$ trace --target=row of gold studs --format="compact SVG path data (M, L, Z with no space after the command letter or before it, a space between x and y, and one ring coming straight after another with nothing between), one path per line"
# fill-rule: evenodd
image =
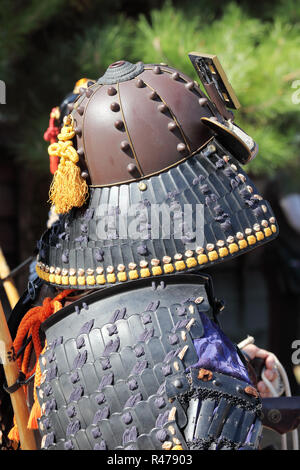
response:
M151 260L156 262L150 269L147 262L141 262L143 267L138 271L135 263L130 264L132 268L127 272L122 264L122 270L118 267L119 272L115 273L113 267L110 267L109 271L105 276L103 267L101 267L95 271L99 273L94 277L94 272L91 268L87 273L82 269L78 270L72 269L72 275L70 275L70 271L52 267L50 272L46 269L42 263L37 263L36 270L39 277L48 282L59 285L66 286L86 286L102 285L106 283L115 283L118 281L122 282L135 279L172 273L175 271L181 271L211 262L227 256L254 244L258 241L260 241L276 232L276 225L272 224L271 226L258 231L254 234L249 235L231 243L227 246L219 247L217 251L212 244L207 246L208 250L206 254L203 248L196 250L199 254L196 258L192 250L186 251L187 260L180 259L183 255L177 255L177 261L176 258L172 264L172 258L167 256L163 258L163 266L160 266L160 260Z

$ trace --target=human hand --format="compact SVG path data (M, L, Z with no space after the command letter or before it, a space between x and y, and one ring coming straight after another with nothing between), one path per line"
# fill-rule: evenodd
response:
M241 348L249 357L252 361L255 358L260 358L264 360L265 370L265 377L273 384L276 380L278 378L278 374L276 370L275 364L275 360L274 355L270 352L266 350L262 349L258 347L254 344L249 344ZM270 391L266 384L261 380L260 380L257 385L258 390L262 398L267 398L273 396Z

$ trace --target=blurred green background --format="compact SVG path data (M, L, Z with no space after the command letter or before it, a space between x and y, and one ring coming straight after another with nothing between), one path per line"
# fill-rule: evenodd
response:
M82 76L98 78L110 63L120 59L149 62L166 62L197 78L187 56L188 52L193 50L217 54L243 106L236 116L236 120L260 145L260 155L249 167L253 173L271 175L281 169L293 168L292 174L298 170L300 133L300 104L293 103L292 96L298 92L293 86L298 86L296 80L300 78L300 62L299 58L300 42L300 2L295 0L222 2L215 0L171 1L147 0L143 1L107 0L26 0L2 0L0 16L0 77L7 84L7 106L1 108L1 121L5 121L14 127L17 135L6 143L15 157L39 171L46 172L48 167L46 147L41 135L47 126L48 115L52 106L57 105L72 88L75 81Z
M196 79L196 74L188 58L188 52L195 51L217 54L242 106L236 114L236 122L258 142L260 150L258 156L246 168L263 194L269 199L279 221L281 233L277 241L230 262L222 264L213 271L218 296L223 297L229 307L226 311L226 325L232 338L238 341L248 333L255 334L258 344L270 348L281 357L293 381L291 366L291 342L299 335L300 287L300 235L292 231L280 207L279 200L282 195L300 191L300 0L243 0L234 2L214 0L139 0L1 0L0 17L0 79L6 83L6 105L0 105L0 241L10 265L14 266L32 254L36 241L44 230L49 207L47 203L50 178L47 145L42 136L48 125L50 110L61 103L79 78L84 77L98 79L110 63L120 60L166 63L179 69ZM27 278L26 273L18 280L21 291Z

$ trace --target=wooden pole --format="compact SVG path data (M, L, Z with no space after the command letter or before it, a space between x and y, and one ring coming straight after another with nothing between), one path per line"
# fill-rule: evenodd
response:
M9 278L3 282L3 286L6 292L11 308L13 309L19 299L19 294L12 279L10 278ZM0 278L3 279L7 278L9 276L10 272L9 266L8 266L2 250L0 246Z
M15 356L12 339L10 333L2 306L0 301L0 355L8 387L12 385L17 381L19 375L19 371ZM19 433L21 449L24 450L36 450L36 444L33 430L26 429L29 417L29 412L26 401L26 398L22 387L21 387L10 395L15 418Z

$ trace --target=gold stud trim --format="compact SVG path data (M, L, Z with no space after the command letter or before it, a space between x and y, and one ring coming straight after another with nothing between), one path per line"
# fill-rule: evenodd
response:
M170 274L176 271L183 271L201 265L210 263L227 256L232 255L273 235L277 230L275 218L271 217L269 220L271 225L266 226L268 222L262 219L261 224L254 224L253 229L247 228L243 232L237 232L235 237L229 236L226 240L219 240L215 244L207 244L206 249L197 246L195 250L187 250L184 254L180 253L176 253L173 258L167 255L161 260L154 258L150 260L142 260L139 264L139 269L136 263L132 262L127 265L119 264L116 268L113 266L107 266L105 270L101 265L93 269L89 267L86 271L82 268L75 269L73 268L68 269L64 268L46 265L40 261L37 261L36 268L36 272L41 279L52 284L63 286L79 287L110 284L143 278L165 274Z
M102 285L106 283L105 277L103 274L101 275L96 276L96 280L97 284Z
M276 233L277 229L275 225L273 224L272 223L271 228L272 232L275 233Z
M96 281L94 276L92 275L88 275L86 278L87 285L91 285L92 286L96 284Z
M228 256L229 253L228 248L224 247L222 248L220 248L219 251L219 256L222 258L226 256Z
M214 251L211 251L208 253L208 257L210 261L214 261L218 259L218 254L216 250L212 250Z
M116 275L113 273L109 274L107 276L107 282L110 283L115 283L116 281Z
M166 274L170 274L170 273L174 272L174 266L170 263L166 264L163 267L164 271Z
M148 277L152 276L151 275L149 268L144 268L140 270L140 274L142 278Z
M191 257L187 259L186 262L187 267L190 268L197 266L197 259L195 257Z
M145 182L140 182L139 184L138 182L138 187L140 191L145 191L147 188L147 186Z
M253 235L251 235L247 237L248 244L251 245L255 244L256 242L257 241L255 236Z
M136 270L131 270L130 272L129 270L128 276L129 274L129 279L132 280L138 279L139 275L138 276L138 271Z
M258 241L260 241L264 239L265 237L264 238L264 233L262 231L258 231L257 233L256 231L256 237Z
M71 286L76 286L77 284L77 277L75 276L71 276L70 275L69 280Z
M245 249L248 245L246 240L242 239L243 240L239 240L238 243L240 249Z
M229 247L229 250L230 254L234 254L235 252L239 251L239 246L235 243L230 243L228 249Z
M186 265L184 261L176 261L175 263L175 267L176 271L181 271L186 269Z
M161 275L163 272L161 267L159 266L155 266L157 267L153 267L152 269L152 273L155 277L157 275Z
M127 276L126 272L119 272L117 275L119 281L122 282L126 281L127 280Z

